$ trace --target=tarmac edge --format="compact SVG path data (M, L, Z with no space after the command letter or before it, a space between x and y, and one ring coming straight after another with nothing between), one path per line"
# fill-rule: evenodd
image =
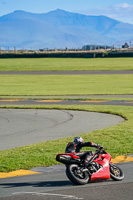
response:
M37 169L39 168L34 168L34 170L22 170L24 169L14 171L7 173L0 172L0 178L6 178L20 176L30 175L39 174L43 172L44 171L48 171L47 170L47 169L45 170L45 167L43 167L43 169L40 173ZM133 162L133 155L129 156L117 156L116 158L112 159L111 158L111 162L116 163Z

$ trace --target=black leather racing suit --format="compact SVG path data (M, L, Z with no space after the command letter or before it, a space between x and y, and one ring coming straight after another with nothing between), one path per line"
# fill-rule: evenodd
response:
M68 142L65 152L68 153L79 153L82 148L85 147L93 147L97 148L101 146L98 144L96 144L92 142L81 142L83 143L80 142L76 144L77 143L70 142L69 144ZM90 156L92 156L92 151L87 151L85 155L84 161L85 165L87 165L90 159Z
M75 143L75 148L76 146L75 151L76 153L81 152L79 151L83 148L81 147L95 147L96 148L101 146L98 144L96 144L92 142L82 142L84 143L79 143L76 145Z

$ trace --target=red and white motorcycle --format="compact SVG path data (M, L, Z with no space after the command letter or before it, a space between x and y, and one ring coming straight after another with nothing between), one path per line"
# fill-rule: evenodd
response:
M81 152L77 153L67 153L59 154L56 156L56 160L66 165L66 174L69 180L75 184L77 185L81 185L86 184L89 182L99 181L104 180L110 179L110 178L116 181L120 181L123 180L124 176L122 169L111 162L111 158L110 154L106 152L103 148L99 148L101 149L96 150L96 152L91 155L90 156L89 163L86 168L85 164L84 166L84 160L87 153L89 153L90 155L90 151Z

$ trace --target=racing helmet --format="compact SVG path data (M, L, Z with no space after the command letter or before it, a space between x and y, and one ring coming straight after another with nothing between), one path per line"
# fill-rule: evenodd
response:
M75 137L73 141L75 144L82 143L84 142L83 138L79 137Z

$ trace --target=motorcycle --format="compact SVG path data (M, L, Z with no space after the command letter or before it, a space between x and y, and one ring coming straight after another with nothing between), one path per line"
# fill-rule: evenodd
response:
M77 153L65 153L59 154L56 156L56 160L61 163L65 164L66 168L66 174L69 180L73 183L77 185L83 185L88 183L91 182L101 181L106 180L111 178L112 179L116 181L120 181L124 179L124 174L121 168L117 166L111 162L111 158L110 154L105 151L103 147L101 148L97 149L95 153L90 151L81 152ZM87 165L87 167L84 163L84 160L87 154L89 155L89 161Z

